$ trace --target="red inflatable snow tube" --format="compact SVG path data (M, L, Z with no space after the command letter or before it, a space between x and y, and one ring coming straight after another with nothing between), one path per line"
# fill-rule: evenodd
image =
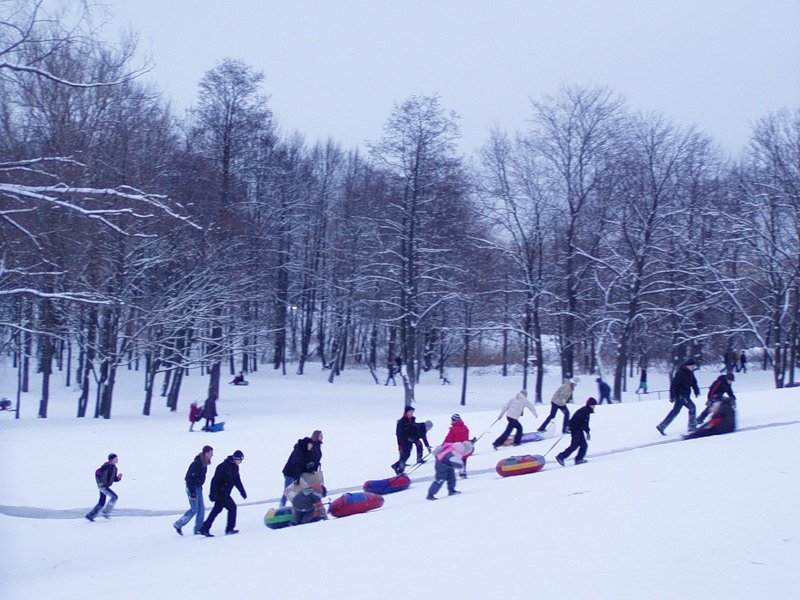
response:
M378 494L366 492L359 492L355 493L346 493L331 503L329 511L333 516L339 518L361 513L382 507L384 503L384 498Z
M496 466L496 472L502 477L506 477L532 473L539 471L544 467L546 461L543 456L537 455L525 455L521 456L514 456L506 458L498 462Z
M366 492L383 495L400 491L407 489L411 483L410 479L407 475L403 474L388 479L374 480L367 481L363 486L363 490Z

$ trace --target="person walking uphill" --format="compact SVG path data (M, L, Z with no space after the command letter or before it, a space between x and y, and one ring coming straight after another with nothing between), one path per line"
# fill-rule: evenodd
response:
M450 443L470 441L469 435L469 430L459 414L453 414L451 417L451 425L449 430L443 441L443 444ZM459 473L460 478L467 478L466 466L468 457L472 454L469 453L463 456L463 467ZM474 444L476 440L470 440Z
M306 437L298 440L293 449L282 471L284 478L284 490L294 482L298 481L304 473L312 473L316 471L320 468L322 452L321 447L323 436L321 430L315 430L310 437ZM285 507L287 500L285 494L282 494L280 501L280 506Z
M95 478L99 493L99 499L97 503L85 517L89 521L93 522L100 511L103 509L103 516L108 519L118 499L118 495L110 489L113 483L121 481L123 475L117 470L118 456L114 453L108 454L108 460L95 471ZM106 507L107 498L109 501Z
M179 535L183 535L182 528L195 516L194 535L200 534L205 516L205 510L202 487L205 481L207 469L213 456L213 447L205 445L189 466L185 476L186 492L189 500L190 508L172 525Z
M590 432L589 421L597 402L592 396L586 402L585 406L577 410L570 420L569 425L571 437L571 443L569 447L556 456L556 460L561 466L565 466L564 462L577 448L578 452L575 459L575 464L578 465L587 462L585 456L588 449L588 444L587 442L590 438Z
M666 435L665 430L684 406L688 409L688 431L691 432L696 429L696 408L690 397L691 392L694 391L695 397L699 397L699 388L693 371L697 368L696 362L690 357L676 372L670 387L670 401L674 403L674 406L661 423L655 427L661 435Z
M596 382L598 385L599 399L598 403L602 405L604 400L608 402L608 405L612 403L610 395L611 393L611 389L609 385L600 378L596 378Z
M570 417L570 413L566 405L570 399L579 380L577 377L573 379L567 379L554 393L551 399L551 407L550 414L537 430L540 432L545 432L548 425L560 410L563 414L562 434L569 433L568 424Z
M438 447L433 451L436 457L435 468L435 477L429 488L426 498L428 500L436 500L435 495L446 481L449 495L453 495L461 493L456 490L456 484L455 469L462 467L464 457L472 453L474 449L472 442L467 441L465 442L447 443Z
M506 403L501 410L498 420L506 415L508 422L506 429L493 443L493 447L495 450L504 443L510 435L512 431L516 430L514 440L514 445L520 445L523 432L522 426L519 421L524 411L525 407L528 407L535 417L538 417L535 407L527 400L527 390L523 389Z
M224 508L228 511L225 535L237 534L236 524L237 506L230 495L235 486L243 498L247 500L247 495L240 478L239 469L244 457L242 451L236 450L233 454L227 457L216 469L210 485L209 499L215 504L199 532L206 537L214 537L209 531L215 519Z
M396 438L398 446L399 460L390 466L398 475L403 473L415 442L417 438L417 431L414 416L414 408L411 406L405 406L403 416L397 421L396 428Z

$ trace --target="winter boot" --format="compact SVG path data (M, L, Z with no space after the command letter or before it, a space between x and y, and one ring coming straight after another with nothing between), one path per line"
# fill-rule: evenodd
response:
M581 458L582 459L577 459L575 460L575 464L578 465L583 464L589 462L585 459Z
M562 467L566 465L565 464L564 460L561 456L560 454L556 456L556 460Z
M666 436L665 429L665 427L661 424L657 425L656 428L662 436Z

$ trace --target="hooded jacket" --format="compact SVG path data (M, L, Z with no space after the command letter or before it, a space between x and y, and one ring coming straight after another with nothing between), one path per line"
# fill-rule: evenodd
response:
M304 472L315 472L319 467L320 453L317 449L318 447L310 437L305 437L298 440L284 467L282 472L285 476L295 479L299 478ZM311 444L311 450L307 448Z
M591 414L594 412L592 405L586 405L575 411L569 422L570 431L576 432L577 431L582 431L586 433L590 433L589 422Z
M565 406L571 397L573 393L573 387L571 382L567 381L557 388L553 395L551 399L551 403L560 406Z
M202 452L194 458L187 471L185 477L186 486L191 489L195 487L202 486L205 482L207 470L207 464L204 462Z
M682 365L676 372L670 387L670 396L673 401L678 398L689 398L692 391L694 391L695 395L699 395L699 388L694 373L688 369L686 365Z
M528 407L535 417L538 417L535 407L528 400L526 395L521 392L519 392L505 404L500 413L498 419L502 418L505 414L509 418L517 420L523 415L525 407Z

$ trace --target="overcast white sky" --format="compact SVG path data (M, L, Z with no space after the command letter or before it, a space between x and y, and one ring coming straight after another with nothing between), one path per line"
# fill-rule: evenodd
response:
M469 153L483 143L493 122L510 131L524 128L532 100L556 93L560 84L607 85L626 97L634 110L659 110L684 125L694 124L734 154L745 145L753 122L773 109L800 107L800 1L796 0L604 0L106 0L113 15L113 28L129 25L140 34L142 47L150 52L156 68L147 76L156 82L179 109L193 104L199 79L225 57L240 58L265 74L264 91L271 96L271 106L283 131L300 130L310 142L330 136L348 148L378 137L394 103L418 93L440 93L444 107L461 114L462 148Z

